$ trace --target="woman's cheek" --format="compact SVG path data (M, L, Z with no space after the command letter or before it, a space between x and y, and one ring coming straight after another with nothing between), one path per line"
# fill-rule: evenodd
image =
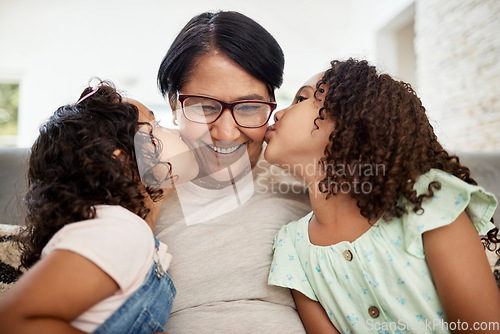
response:
M191 148L195 148L201 146L202 142L211 143L211 139L208 126L207 124L201 124L195 123L182 119L179 123L180 134L185 143Z

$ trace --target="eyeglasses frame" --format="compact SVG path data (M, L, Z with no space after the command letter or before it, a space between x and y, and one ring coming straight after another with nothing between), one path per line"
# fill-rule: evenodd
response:
M273 112L277 107L277 103L273 102L269 102L260 100L246 100L238 101L231 103L227 103L212 97L200 95L182 94L178 94L178 99L181 105L182 110L183 114L189 121L200 124L211 124L216 122L221 116L225 110L229 110L231 114L233 119L237 125L243 128L259 128L265 125L269 120ZM207 99L218 102L223 106L219 114L213 121L209 122L200 122L189 119L187 116L184 109L184 101L191 97L202 98ZM235 117L234 112L234 107L237 105L244 103L262 103L268 105L271 109L266 121L262 125L256 126L244 126L238 123Z

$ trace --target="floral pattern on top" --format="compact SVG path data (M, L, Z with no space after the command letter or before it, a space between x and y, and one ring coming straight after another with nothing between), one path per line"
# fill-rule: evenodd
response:
M273 245L274 256L268 280L269 284L297 290L322 305L335 327L342 333L448 333L444 311L434 286L425 257L422 238L422 233L452 223L463 211L467 213L480 235L484 235L495 226L490 221L497 205L497 198L480 187L469 184L441 170L432 169L418 178L414 187L418 195L426 191L430 182L437 181L441 184L441 190L434 190L435 197L423 201L423 212L414 213L410 208L408 213L387 223L382 217L366 232L353 242L343 241L330 246L317 246L310 242L308 228L313 212L298 220L283 226L276 236Z

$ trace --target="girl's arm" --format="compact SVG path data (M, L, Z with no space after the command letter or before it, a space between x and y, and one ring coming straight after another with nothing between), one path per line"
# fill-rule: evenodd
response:
M339 333L331 322L326 312L323 308L320 303L312 300L300 292L296 290L292 289L291 291L298 311L302 322L308 334L313 334L317 333L322 334L339 334Z
M116 282L96 265L84 257L68 250L54 250L45 258L41 260L22 276L19 280L0 300L0 319L2 333L48 333L52 334L61 333L84 333L70 326L71 321L100 301L114 294L119 288Z
M500 293L491 271L482 243L472 223L464 211L456 220L449 225L423 233L423 238L425 255L440 299L449 322L459 323L468 322L468 329L462 332L500 333L499 327L490 327L490 330L482 331L473 327L477 323L487 326L489 322L493 322L492 326L500 326Z

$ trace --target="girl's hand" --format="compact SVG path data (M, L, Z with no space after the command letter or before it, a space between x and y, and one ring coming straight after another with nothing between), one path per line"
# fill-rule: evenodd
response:
M423 238L425 255L440 299L449 322L460 323L468 322L468 328L465 332L473 332L477 333L482 332L473 328L475 322L482 324L494 321L498 327L500 323L500 293L491 271L483 246L476 230L464 211L454 222L449 225L423 233ZM495 332L491 330L482 333Z
M48 333L52 334L61 333L84 333L70 325L78 316L100 301L114 294L119 288L116 282L96 265L84 257L67 250L55 250L32 267L19 280L0 300L0 322L4 331L9 334L22 333Z

